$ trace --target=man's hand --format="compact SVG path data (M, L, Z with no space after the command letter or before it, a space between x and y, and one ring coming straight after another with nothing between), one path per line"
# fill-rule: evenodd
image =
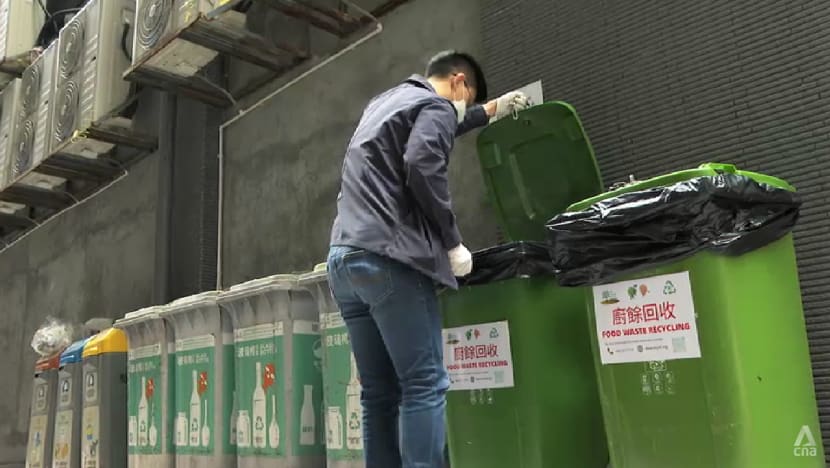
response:
M451 266L454 276L459 277L464 277L470 274L473 266L472 255L468 249L462 244L461 244L448 252Z
M533 105L528 96L521 92L517 91L513 91L505 94L498 98L491 101L484 105L487 115L491 118L491 122L523 110Z

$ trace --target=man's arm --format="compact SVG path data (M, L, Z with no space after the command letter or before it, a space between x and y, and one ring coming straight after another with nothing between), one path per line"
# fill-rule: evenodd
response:
M482 127L488 124L491 119L497 119L505 116L514 111L518 112L527 108L532 104L528 98L524 93L514 91L507 93L496 99L490 101L483 105L478 105L468 108L465 119L458 127L456 135L460 136L476 128Z
M491 116L487 108L491 104L485 105L477 105L469 107L466 112L464 121L459 124L456 132L456 136L461 136L470 131L487 125ZM495 105L493 105L493 110L492 115L495 115Z
M431 224L438 229L444 249L449 250L461 244L461 236L456 224L456 218L452 208L447 173L449 154L452 149L457 128L456 113L448 101L436 99L420 109L410 133L403 158L406 175L406 183L415 200Z

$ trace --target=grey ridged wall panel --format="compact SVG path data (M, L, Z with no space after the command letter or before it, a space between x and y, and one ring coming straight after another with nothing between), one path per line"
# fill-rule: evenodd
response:
M581 115L595 149L607 185L635 174L639 179L712 161L735 163L742 168L777 175L795 184L806 201L796 233L801 277L825 446L830 448L830 222L830 34L830 2L815 0L785 1L762 0L718 1L483 0L482 27L486 66L493 94L542 78L547 100L562 99L572 103Z

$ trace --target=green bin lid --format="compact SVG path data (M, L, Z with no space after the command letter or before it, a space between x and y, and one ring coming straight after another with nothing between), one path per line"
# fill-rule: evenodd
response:
M205 307L210 307L217 306L217 302L220 294L218 291L209 291L178 299L165 306L165 309L162 314L167 317L181 313L187 312Z
M162 314L166 311L166 306L152 306L129 312L122 318L114 322L113 327L123 329L133 326L137 324L152 320L158 320Z
M309 284L318 283L327 280L327 263L318 263L311 272L306 273L300 276L299 281L300 285L304 286L308 286Z
M221 293L218 300L223 303L278 290L283 291L288 291L296 288L298 279L298 275L282 274L279 274L256 279L232 286L229 290Z
M582 211L601 201L628 193L673 185L688 180L701 177L709 177L724 173L731 173L746 176L760 183L795 192L795 188L782 179L749 171L738 170L736 166L730 164L712 163L706 163L695 169L685 170L664 175L627 185L621 188L598 195L576 203L569 207L567 211Z
M576 112L569 104L562 102L550 102L527 109L514 118L504 118L483 130L478 139L478 151L484 179L501 226L509 240L545 240L545 222L563 211L572 203L602 192L602 181L592 148Z

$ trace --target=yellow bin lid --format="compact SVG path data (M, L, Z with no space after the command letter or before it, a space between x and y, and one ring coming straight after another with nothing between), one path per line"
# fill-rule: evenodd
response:
M101 332L90 339L84 347L83 354L84 358L97 355L111 353L127 353L127 338L125 332L115 328L111 328Z

